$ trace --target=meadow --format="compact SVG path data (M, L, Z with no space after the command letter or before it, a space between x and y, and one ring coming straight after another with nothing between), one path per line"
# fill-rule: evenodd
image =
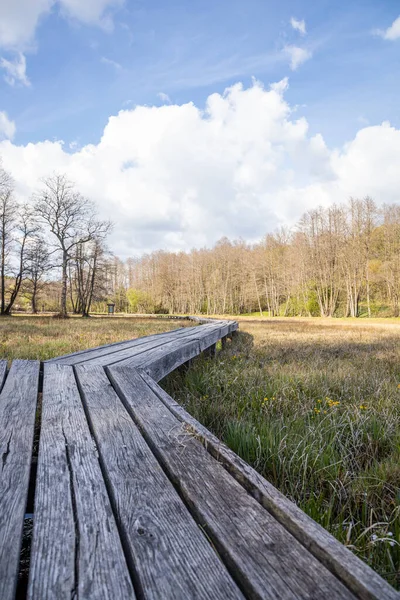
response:
M58 356L97 346L172 330L184 326L193 326L193 322L185 320L127 317L93 317L85 320L80 317L72 317L65 320L47 316L40 317L32 316L0 317L0 358L11 360L18 358L45 360Z
M166 390L200 421L307 513L396 587L400 586L400 326L394 322L320 319L275 319L266 321L243 319L240 323L240 334L214 359L198 358L189 370L172 373L162 384Z
M400 327L397 320L285 319L258 319L240 318L240 333L213 359L202 357L196 359L188 370L177 370L162 382L163 387L191 413L294 502L396 587L400 588ZM121 317L59 320L49 316L17 316L0 318L0 358L46 359L95 346L193 325L191 321L132 317Z

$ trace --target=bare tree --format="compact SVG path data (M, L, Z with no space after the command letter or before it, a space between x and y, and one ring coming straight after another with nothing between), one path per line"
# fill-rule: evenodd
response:
M26 266L26 250L30 239L34 236L37 231L37 225L33 217L31 207L24 205L18 209L18 218L16 225L14 244L15 250L15 267L12 263L10 266L10 272L14 278L9 288L9 297L4 309L4 315L10 315L15 302L20 291L22 283L27 274Z
M67 318L67 309L68 265L77 246L87 243L99 236L105 235L110 228L110 223L97 220L94 204L79 193L64 174L55 174L45 180L43 189L37 195L35 201L35 211L40 222L46 226L55 239L55 249L59 252L61 259L61 298L60 317Z
M28 241L34 234L37 228L33 218L31 209L26 205L21 206L16 202L13 192L13 181L9 174L5 171L0 162L0 315L10 315L19 292L26 272L25 254Z
M106 252L104 244L104 237L108 233L109 229L102 229L102 235L96 236L93 240L76 246L74 255L70 263L71 277L71 302L76 313L81 313L83 317L90 317L90 308L94 297L98 297L106 294L104 259Z
M37 306L38 295L45 286L45 276L54 266L50 259L51 257L48 245L41 235L36 235L28 246L26 252L26 272L29 283L28 288L28 293L30 294L32 311L35 315L38 311Z
M14 183L10 175L5 171L0 162L0 311L1 315L5 315L6 303L6 269L10 257L13 240L13 234L18 206L13 195L14 187Z

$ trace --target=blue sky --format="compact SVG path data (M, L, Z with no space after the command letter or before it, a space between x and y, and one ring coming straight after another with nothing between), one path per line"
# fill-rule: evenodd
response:
M56 5L49 14L42 16L34 34L35 46L26 52L27 70L30 86L9 85L3 78L0 83L0 106L17 125L16 143L58 138L83 144L97 141L110 115L135 104L161 104L158 92L167 93L173 103L194 102L201 107L210 93L220 91L238 80L248 83L253 76L268 84L289 75L291 83L287 98L291 105L299 105L312 130L321 132L330 144L340 144L353 136L362 123L379 123L386 119L398 127L400 118L398 97L400 89L399 66L400 46L371 33L376 29L386 29L400 13L400 5L395 1L342 1L321 0L317 2L252 0L187 1L177 0L145 2L129 0L113 11L113 30L108 31L94 23L82 23L77 19L63 17ZM313 53L312 58L292 72L281 50L291 44L307 48ZM291 17L306 21L307 36L303 36L289 25ZM4 50L2 55L12 60L13 52Z
M163 248L177 250L211 244L224 235L254 240L282 225L292 225L304 211L321 204L344 201L351 195L373 195L377 202L397 202L400 185L400 5L398 0L279 1L259 0L167 0L0 0L0 156L16 182L16 193L25 200L51 171L65 171L87 195L98 201L101 214L112 218L116 224L112 248L123 256Z

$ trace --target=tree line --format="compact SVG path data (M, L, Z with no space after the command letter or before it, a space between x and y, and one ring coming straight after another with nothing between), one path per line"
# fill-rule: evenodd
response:
M400 316L400 206L395 204L379 206L370 198L352 199L341 205L322 207L306 212L294 227L269 233L257 244L221 239L214 247L176 253L161 250L123 261L108 251L106 241L112 227L110 222L98 219L95 205L81 194L64 174L55 174L44 181L29 203L22 205L16 202L12 177L0 166L0 314L7 315L14 309L33 311L49 310L65 317L69 311L86 316L91 312L105 312L107 302L115 302L117 311L136 313L205 314L240 314L257 312L276 316Z
M212 248L176 253L159 251L123 262L114 259L114 295L118 300L120 309L149 312L227 314L259 313L274 316L290 316L357 317L363 314L367 316L400 316L400 206L393 204L379 207L369 196L362 199L352 198L344 204L318 208L305 213L294 227L267 234L261 242L256 244L222 239Z

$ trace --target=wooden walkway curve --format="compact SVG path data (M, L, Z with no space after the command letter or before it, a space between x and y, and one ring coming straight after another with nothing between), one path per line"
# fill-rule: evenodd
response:
M32 600L141 599L157 600L216 599L368 599L400 599L400 595L371 569L314 522L186 412L156 383L170 372L205 351L214 353L218 341L234 334L238 327L235 321L206 320L200 325L79 352L45 362L42 371L36 361L14 361L7 375L6 362L0 361L0 600L14 600L17 587L22 532L26 508L38 396L41 401L40 445L35 480L34 524L27 597Z

